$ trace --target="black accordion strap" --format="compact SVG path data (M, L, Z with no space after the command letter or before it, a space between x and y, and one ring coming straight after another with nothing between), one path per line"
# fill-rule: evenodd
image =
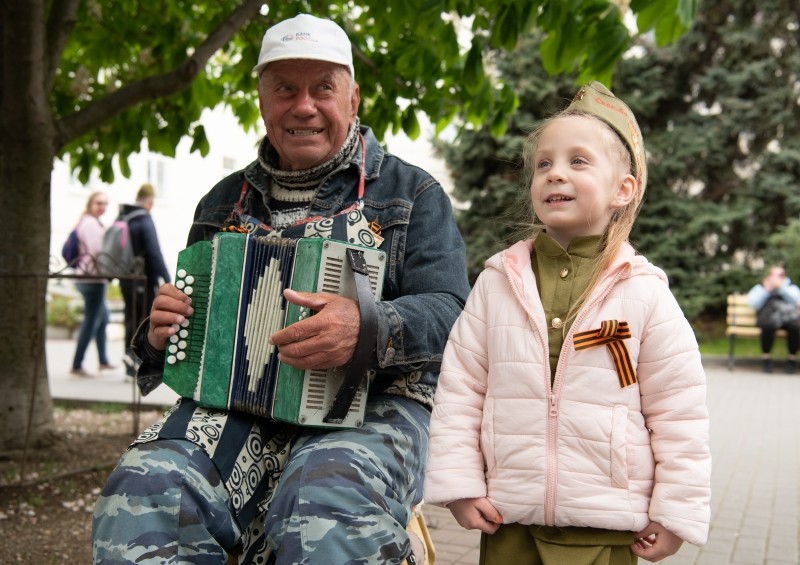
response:
M364 378L374 349L378 323L375 299L370 282L367 264L362 251L348 248L346 253L354 278L361 320L359 336L353 359L346 369L344 380L327 415L322 419L326 423L341 423L346 416L358 390Z

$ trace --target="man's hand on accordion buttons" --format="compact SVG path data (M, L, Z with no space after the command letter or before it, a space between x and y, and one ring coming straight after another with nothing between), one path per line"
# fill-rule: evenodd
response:
M286 288L284 295L291 303L309 308L317 313L276 332L270 338L270 342L278 347L281 361L300 369L324 369L341 366L350 362L354 354L358 340L360 324L360 314L358 306L354 300L333 294L298 292Z
M166 343L169 337L177 332L177 327L193 314L193 309L191 305L191 298L172 284L168 283L161 286L154 300L150 315L150 320L148 334L148 342L157 349L162 350L166 349Z

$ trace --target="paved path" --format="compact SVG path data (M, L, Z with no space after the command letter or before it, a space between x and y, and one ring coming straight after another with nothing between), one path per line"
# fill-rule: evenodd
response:
M126 379L122 358L124 352L123 339L108 339L107 350L109 361L117 369L99 372L97 356L94 341L90 344L84 359L83 368L93 376L92 378L78 377L70 375L71 364L74 356L75 341L67 339L48 339L46 347L47 362L50 390L52 398L65 400L134 403L137 399L145 406L170 406L179 396L163 384L145 398L138 395L131 379Z
M800 472L800 376L764 375L740 363L732 373L717 361L706 365L709 387L708 401L711 417L713 467L712 482L712 520L709 541L702 549L685 544L677 555L661 562L669 565L796 565L800 563L798 510L800 505L798 482ZM67 340L49 340L47 344L48 369L53 398L62 399L131 402L135 399L132 383L125 380L122 369L106 372L94 379L69 377L69 369L75 342ZM426 505L424 512L437 550L436 565L465 565L478 563L479 533L460 529L447 510ZM155 392L141 400L143 404L165 406L173 402L177 396L162 385ZM111 339L109 354L113 364L122 356L122 341ZM96 354L92 344L89 349L84 367L92 372L96 370Z

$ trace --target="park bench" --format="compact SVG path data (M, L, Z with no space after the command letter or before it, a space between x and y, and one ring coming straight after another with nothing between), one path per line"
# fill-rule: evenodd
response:
M747 303L747 294L732 294L727 296L726 335L730 339L728 362L728 366L729 370L733 370L735 365L735 342L738 337L751 338L759 338L761 334L760 328L756 326L756 311ZM782 337L786 335L784 330L778 330L777 336Z

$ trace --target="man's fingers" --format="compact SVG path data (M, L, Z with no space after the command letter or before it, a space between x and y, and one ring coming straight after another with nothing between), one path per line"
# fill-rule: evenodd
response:
M300 369L323 369L345 365L351 361L358 341L360 329L360 314L357 302L345 297L324 293L303 293L287 290L283 292L290 302L316 311L317 313L300 321L295 322L271 335L269 339L270 343L278 347L281 361Z
M192 315L194 311L191 305L191 298L171 284L165 284L160 287L151 309L148 336L149 343L157 349L166 349L166 340L177 332L176 326L180 326Z
M352 359L352 347L344 346L341 340L336 340L334 334L327 334L315 336L301 341L284 344L279 347L279 359L283 362L300 369L324 369L346 365Z
M335 295L321 293L301 292L286 288L283 293L284 297L290 302L297 305L307 307L316 311L320 310L337 296Z

